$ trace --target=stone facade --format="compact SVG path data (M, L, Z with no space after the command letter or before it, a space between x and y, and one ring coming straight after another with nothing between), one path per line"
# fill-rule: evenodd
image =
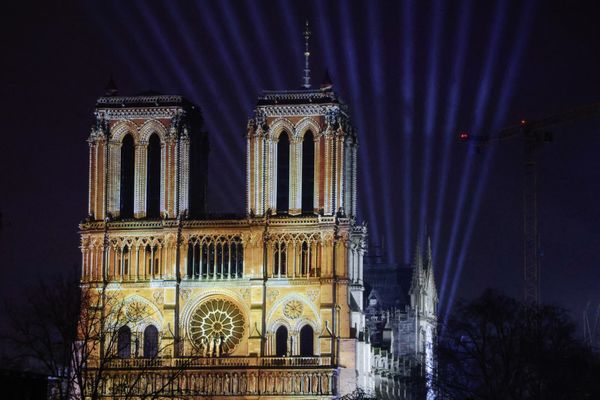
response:
M358 340L365 327L363 308L363 255L365 251L366 226L356 224L356 135L350 123L348 110L331 89L266 92L259 98L254 117L247 124L247 214L240 217L217 217L205 214L207 138L201 129L201 112L179 96L100 97L96 106L96 122L90 135L89 216L80 226L82 257L82 286L103 300L95 310L106 317L101 328L116 337L114 348L108 349L106 342L92 351L86 374L105 397L161 392L161 397L193 398L199 396L330 398L353 391L369 373L361 370L370 349ZM118 316L108 317L107 297L118 304ZM160 196L152 196L153 174L159 172ZM160 168L152 167L151 154L160 154ZM149 216L152 202L161 210L156 218ZM278 161L278 152L286 152L287 166ZM133 214L124 215L128 202L132 204ZM160 151L150 149L152 140L160 144ZM282 170L288 173L287 179L277 176Z

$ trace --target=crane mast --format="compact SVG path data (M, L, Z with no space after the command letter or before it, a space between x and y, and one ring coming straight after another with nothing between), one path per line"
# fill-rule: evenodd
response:
M543 143L552 141L554 135L546 129L568 122L600 115L600 102L588 105L552 115L545 118L529 122L522 119L519 125L508 127L503 129L495 135L471 135L466 132L461 132L458 137L464 141L470 141L481 147L515 138L521 138L524 147L523 158L523 242L524 257L523 268L524 290L524 299L526 303L538 306L540 299L540 256L541 252L538 216L538 187L537 152Z

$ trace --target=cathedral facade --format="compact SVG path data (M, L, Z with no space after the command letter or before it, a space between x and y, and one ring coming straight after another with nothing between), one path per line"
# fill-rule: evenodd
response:
M80 226L83 261L82 286L90 296L87 318L99 333L97 341L82 336L79 344L87 359L78 397L142 398L150 393L155 398L196 398L206 396L248 398L335 398L370 384L372 351L365 337L363 258L366 248L366 227L356 223L357 140L347 108L328 84L320 89L264 92L246 129L246 214L239 217L211 216L205 212L208 143L199 109L179 96L152 95L124 97L112 93L96 101L96 121L89 138L89 216Z

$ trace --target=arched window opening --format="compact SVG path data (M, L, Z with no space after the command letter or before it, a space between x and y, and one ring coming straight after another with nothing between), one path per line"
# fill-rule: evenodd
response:
M302 151L302 184L301 188L302 194L302 213L314 213L314 137L311 131L307 131L304 136Z
M277 145L277 194L276 205L277 213L281 213L283 214L288 213L289 209L289 163L290 141L287 132L281 132Z
M314 331L310 325L305 325L300 331L300 356L314 356Z
M121 218L133 218L134 214L134 184L135 168L134 164L135 156L135 147L133 138L131 134L127 134L123 139L121 149L120 193L120 214Z
M147 155L147 165L146 214L147 218L160 218L160 198L161 154L161 145L159 136L155 133L150 136L148 144Z
M117 337L117 348L118 352L117 353L119 358L131 358L131 332L128 326L123 326L118 330Z
M149 358L155 358L158 354L158 331L156 327L150 324L144 331L144 342L143 353L144 357Z
M129 274L130 258L130 254L129 247L125 246L122 251L123 263L123 276L127 276Z
M288 329L284 326L280 326L276 332L276 356L283 357L287 356L288 352Z
M286 243L280 242L275 245L274 260L273 267L273 273L275 277L282 277L286 276L286 270L287 262L286 264L287 256L287 248Z
M312 267L312 261L311 263L312 258L311 251L309 243L305 242L302 242L301 251L301 275L304 276L310 275L309 274Z

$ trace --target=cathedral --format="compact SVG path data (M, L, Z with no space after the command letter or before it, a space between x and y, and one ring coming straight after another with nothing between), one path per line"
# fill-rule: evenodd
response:
M376 263L365 266L367 227L357 222L357 136L346 105L339 99L329 82L314 90L305 78L304 89L262 92L246 131L245 187L246 211L241 217L216 216L206 212L208 136L203 130L201 110L181 96L153 94L120 97L113 89L97 100L94 125L89 136L89 216L81 224L82 286L87 298L83 308L79 347L86 361L76 398L185 398L216 397L255 398L338 398L360 390L385 398L413 398L405 383L408 370L417 365L425 372L435 332L435 287L431 265L418 259L412 271L413 281L405 290L409 299L402 304L386 304L375 282L366 293L365 271L379 271ZM399 281L394 272L383 280Z

